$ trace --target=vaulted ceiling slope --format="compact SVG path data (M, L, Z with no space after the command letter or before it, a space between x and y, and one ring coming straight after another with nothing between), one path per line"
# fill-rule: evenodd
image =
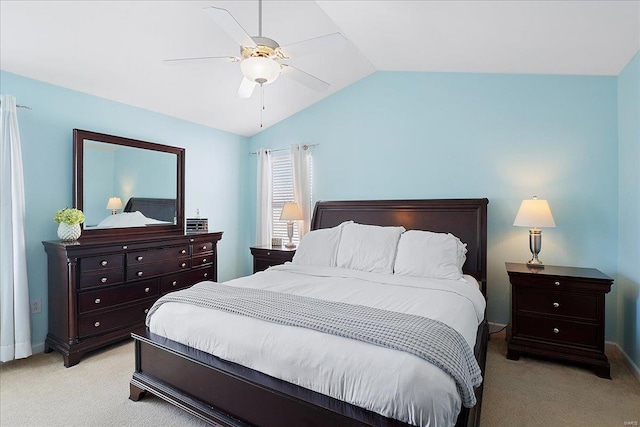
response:
M347 46L339 51L305 56L291 63L331 84L329 90L319 93L283 77L264 87L263 123L266 128L378 70L438 72L617 75L640 48L640 1L368 1L362 0L350 1L265 1L263 5L263 34L285 45L339 31L348 39ZM238 45L202 11L206 7L214 6L227 9L250 35L258 35L258 1L14 1L0 0L0 68L6 71L245 136L261 131L261 93L257 89L250 99L241 99L236 94L242 77L238 63L215 63L169 67L161 62L165 59L187 57L239 55Z

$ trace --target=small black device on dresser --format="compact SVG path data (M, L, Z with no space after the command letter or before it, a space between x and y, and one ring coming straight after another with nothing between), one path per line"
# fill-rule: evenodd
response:
M517 361L521 354L529 354L573 362L589 366L597 376L610 379L610 365L604 351L605 315L605 294L609 292L613 283L612 279L596 269L554 266L547 265L543 268L529 268L526 264L516 263L505 263L511 285L511 321L507 330L508 351L507 358Z
M279 265L292 260L295 253L295 248L289 248L282 246L263 245L265 246L260 246L250 247L251 253L253 256L253 273L263 271L272 266Z

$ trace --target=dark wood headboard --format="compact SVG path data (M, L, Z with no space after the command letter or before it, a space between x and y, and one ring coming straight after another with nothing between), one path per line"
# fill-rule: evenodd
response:
M311 225L312 230L332 227L349 220L363 224L386 226L403 226L408 229L451 233L467 244L467 259L463 267L464 273L474 276L480 283L482 292L486 298L487 252L487 212L488 198L476 199L404 200L342 201L316 202Z

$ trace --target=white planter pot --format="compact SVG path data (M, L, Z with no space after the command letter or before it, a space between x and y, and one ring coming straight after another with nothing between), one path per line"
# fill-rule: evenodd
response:
M80 224L70 225L63 223L59 223L59 228L58 226L57 234L60 239L64 241L72 241L76 240L80 237L81 233L81 229Z

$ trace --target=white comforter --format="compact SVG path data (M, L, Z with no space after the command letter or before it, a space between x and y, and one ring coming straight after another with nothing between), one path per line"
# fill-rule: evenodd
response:
M462 401L452 377L419 357L399 351L303 328L281 325L221 311L172 302L163 304L150 318L151 332L292 383L417 426L454 426ZM483 321L485 301L474 279L468 275L459 281L430 279L369 273L346 269L305 267L285 264L260 273L226 282L232 286L264 289L373 307L424 316L444 322L458 331L473 349L478 325Z

